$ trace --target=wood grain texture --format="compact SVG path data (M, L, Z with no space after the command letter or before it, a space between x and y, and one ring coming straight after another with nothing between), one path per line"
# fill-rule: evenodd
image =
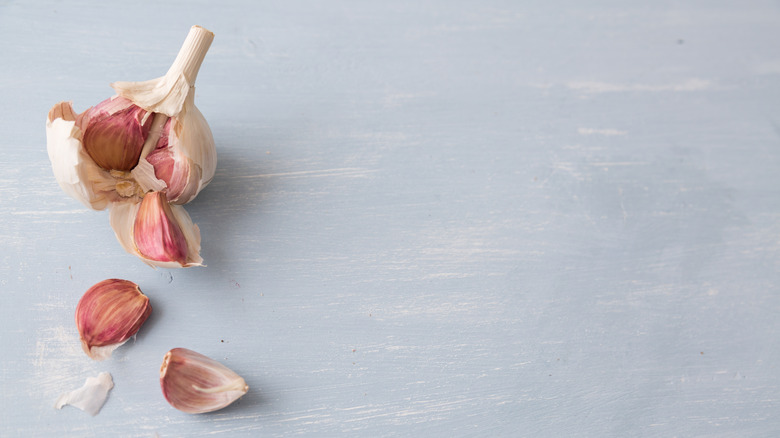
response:
M384 2L146 1L129 2L0 1L0 121L0 283L5 298L0 310L0 436L193 436L775 436L779 433L780 291L780 8L776 2L655 2L642 5L609 2L419 1ZM152 270L119 248L105 214L89 211L64 196L54 180L45 150L44 117L52 104L71 99L79 112L111 95L109 81L150 79L163 74L193 23L217 34L199 75L196 102L211 125L220 153L215 181L186 208L201 229L206 269ZM136 339L105 362L93 363L81 352L73 318L76 301L89 286L111 276L138 282L155 309ZM158 370L166 350L186 346L223 362L245 378L251 391L230 408L208 415L190 416L168 407L159 390ZM116 385L101 413L94 419L74 409L54 410L54 399L102 371L110 371Z

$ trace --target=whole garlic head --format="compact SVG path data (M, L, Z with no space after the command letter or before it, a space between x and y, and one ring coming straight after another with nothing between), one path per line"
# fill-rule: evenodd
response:
M116 82L111 85L118 94L79 114L74 111L71 102L59 102L49 112L46 125L47 149L55 177L64 191L91 209L102 210L109 207L111 224L120 242L126 250L154 266L176 267L201 265L199 230L179 205L189 202L212 180L216 169L216 150L213 137L207 122L194 103L195 81L200 67L214 37L213 33L199 26L193 26L173 64L163 77L143 82ZM158 206L161 214L144 213L145 204ZM167 242L154 241L166 232L169 238ZM139 229L151 234L149 238L139 233ZM165 199L165 208L159 206L159 199ZM140 210L142 222L136 221ZM144 202L148 195L155 199Z
M193 26L177 57L165 76L148 81L138 82L116 82L111 84L117 95L77 115L69 102L62 102L55 105L49 113L47 124L47 148L56 179L66 192L89 207L98 210L106 208L109 202L139 199L148 191L168 189L169 202L181 205L192 200L213 178L216 168L216 150L212 134L207 122L194 103L194 85L200 66L213 39L213 33L199 26Z

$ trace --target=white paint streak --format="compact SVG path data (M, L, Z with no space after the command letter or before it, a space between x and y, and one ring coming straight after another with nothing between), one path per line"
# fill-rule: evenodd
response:
M692 78L680 83L660 84L628 84L612 83L593 81L577 81L566 83L565 86L570 89L594 94L617 92L663 92L667 91L680 92L701 91L711 89L714 85L712 81L696 78Z
M33 355L31 359L32 369L30 384L49 399L54 398L83 379L84 374L92 374L97 370L94 366L94 362L89 360L80 347L79 336L74 324L73 326L66 326L62 325L42 328L37 333Z
M447 272L441 273L430 274L423 277L423 279L442 279L459 278L463 278L472 277L476 274L469 273L455 272Z
M354 168L334 168L332 169L313 170L303 171L286 172L249 175L240 175L235 177L238 178L249 179L256 178L287 177L322 177L345 176L355 176L360 177L378 171L374 169Z
M771 61L767 61L760 63L753 67L754 74L762 75L771 75L780 74L780 60L773 60Z
M578 133L582 135L594 135L615 136L619 136L626 135L628 131L622 131L614 129L606 129L584 128L578 128Z
M91 210L83 209L77 209L75 210L49 210L27 211L11 211L10 213L11 215L30 216L39 216L60 215L83 214L88 212Z

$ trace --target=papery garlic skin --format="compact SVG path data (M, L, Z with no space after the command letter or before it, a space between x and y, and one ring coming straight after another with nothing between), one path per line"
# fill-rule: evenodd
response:
M148 297L142 293L138 285L130 281L118 279L108 279L93 285L81 298L76 309L75 318L83 349L88 356L95 360L104 360L111 356L112 352L137 333L140 328L150 315L152 310Z
M153 192L147 194L140 203L115 203L110 205L109 216L110 223L118 240L126 251L140 258L146 263L154 267L173 268L203 266L200 254L200 230L183 207L179 205L167 205L163 192ZM144 228L142 242L137 242L138 235L135 230L138 225ZM182 248L186 248L186 255L181 256ZM146 208L142 208L142 203L146 203ZM175 227L174 233L169 231ZM175 236L172 241L168 238Z
M74 112L70 102L62 102L55 105L49 113L46 125L47 141L47 150L55 177L63 191L89 208L97 210L105 209L108 203L119 198L114 189L116 182L107 170L101 168L93 161L84 148L81 141L82 132L76 121L81 117Z
M138 165L139 161L138 137L145 135L143 126L149 122L141 122L139 126L130 127L133 145L126 150L111 140L124 135L115 133L121 130L121 121L128 118L120 115L117 119L120 123L113 123L90 109L80 114L76 114L70 102L62 102L57 104L50 110L46 125L47 139L47 150L55 177L62 189L69 195L78 200L91 209L100 210L105 209L109 203L127 200L139 200L146 191L165 188L165 183L156 179L153 170L143 173ZM115 110L132 112L129 118L133 119L143 109L128 107L134 105L125 99L118 98L105 101L98 106L112 105ZM92 138L92 152L105 167L99 166L85 146L85 129ZM100 117L90 129L90 115ZM109 138L108 145L97 140ZM119 100L120 106L112 104L111 100ZM129 168L133 171L123 170Z
M160 372L160 383L163 394L167 401L175 408L187 413L203 413L215 411L226 407L245 394L249 388L244 379L228 368L216 361L194 351L183 348L176 348L171 350L165 355Z
M77 389L61 395L57 398L54 408L61 409L66 405L70 405L82 410L92 416L97 415L106 401L109 392L114 386L112 378L110 374L106 372L102 372L96 377L91 377L87 378L83 386Z

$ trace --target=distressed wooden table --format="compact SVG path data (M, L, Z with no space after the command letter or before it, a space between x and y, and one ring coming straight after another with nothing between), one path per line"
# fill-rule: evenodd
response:
M322 436L779 436L780 337L780 8L776 2L584 2L443 1L162 2L10 1L0 1L0 217L2 305L0 309L0 435L29 437ZM122 250L109 227L107 213L90 211L62 193L52 174L45 147L44 118L53 103L71 99L79 112L112 95L110 81L151 79L164 73L193 23L217 34L199 76L196 103L209 121L220 151L216 179L187 209L202 231L205 268L153 270ZM112 276L136 281L151 299L155 311L137 337L106 362L91 362L81 351L73 319L75 304L88 286ZM172 409L161 396L157 375L164 353L183 346L218 359L245 377L251 389L238 403L214 414L188 415ZM54 410L54 399L102 371L110 371L116 384L100 414L93 418L72 407Z

